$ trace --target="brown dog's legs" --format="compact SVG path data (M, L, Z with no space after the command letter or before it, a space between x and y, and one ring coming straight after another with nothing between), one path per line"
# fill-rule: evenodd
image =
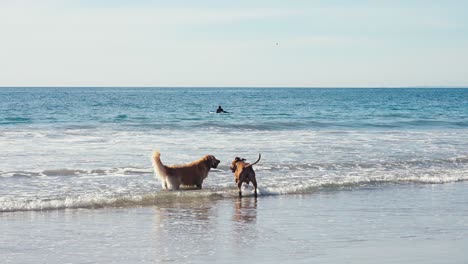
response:
M254 187L254 195L256 199L257 197L257 183L255 178L254 178L252 179L251 180L251 181Z
M237 184L239 193L239 197L242 197L241 186L242 188L242 181L239 180Z

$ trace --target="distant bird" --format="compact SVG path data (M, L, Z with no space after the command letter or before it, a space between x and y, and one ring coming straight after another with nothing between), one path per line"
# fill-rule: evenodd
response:
M278 45L278 43L275 44Z

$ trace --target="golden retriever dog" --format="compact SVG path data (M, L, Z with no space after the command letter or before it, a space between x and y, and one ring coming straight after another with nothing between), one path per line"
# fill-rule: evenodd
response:
M254 187L254 196L257 197L257 184L254 170L253 170L252 166L256 164L260 161L261 157L260 153L257 161L251 164L245 162L245 159L238 157L235 158L232 162L230 168L234 174L239 193L239 197L242 197L242 193L241 188L243 183L249 184L251 181Z
M177 190L181 185L186 186L194 186L201 190L203 181L208 175L211 168L217 168L220 161L211 155L207 155L200 159L188 164L182 165L176 165L168 166L164 165L161 161L159 152L155 151L152 156L153 166L154 170L156 174L161 179L162 189Z

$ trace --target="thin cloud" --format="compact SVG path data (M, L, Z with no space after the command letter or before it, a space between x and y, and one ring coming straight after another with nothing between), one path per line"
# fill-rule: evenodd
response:
M8 1L7 3L0 3L0 21L9 24L21 24L32 23L48 24L65 23L96 24L122 24L175 25L231 23L295 16L304 14L304 10L294 9L268 8L239 9L209 8L161 8L154 6L145 6L115 7L111 8L67 5L60 1L45 1L40 5L35 1L26 1L12 2Z
M348 86L393 84L404 85L427 83L462 83L468 81L463 71L467 68L468 40L463 34L468 22L449 6L440 12L432 6L421 5L389 4L384 8L375 4L370 5L347 3L347 7L306 3L282 6L278 3L265 9L258 6L269 2L258 2L254 5L205 7L195 4L176 7L168 5L161 6L152 1L125 1L125 6L108 0L106 5L95 5L96 1L52 0L0 0L0 31L2 35L0 46L0 86L11 85L131 85L151 86L166 85L201 86L205 85L246 86ZM456 15L446 15L452 10Z

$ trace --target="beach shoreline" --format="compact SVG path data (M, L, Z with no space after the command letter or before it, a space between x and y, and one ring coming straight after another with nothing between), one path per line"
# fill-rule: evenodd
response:
M72 209L44 211L9 212L0 214L0 245L4 263L145 263L164 262L187 263L232 263L242 261L258 263L309 263L314 260L323 263L452 263L464 263L468 260L464 251L468 243L467 181L443 184L406 184L374 186L318 191L311 194L296 194L238 198L193 197L189 199L175 199L153 206L89 209Z

